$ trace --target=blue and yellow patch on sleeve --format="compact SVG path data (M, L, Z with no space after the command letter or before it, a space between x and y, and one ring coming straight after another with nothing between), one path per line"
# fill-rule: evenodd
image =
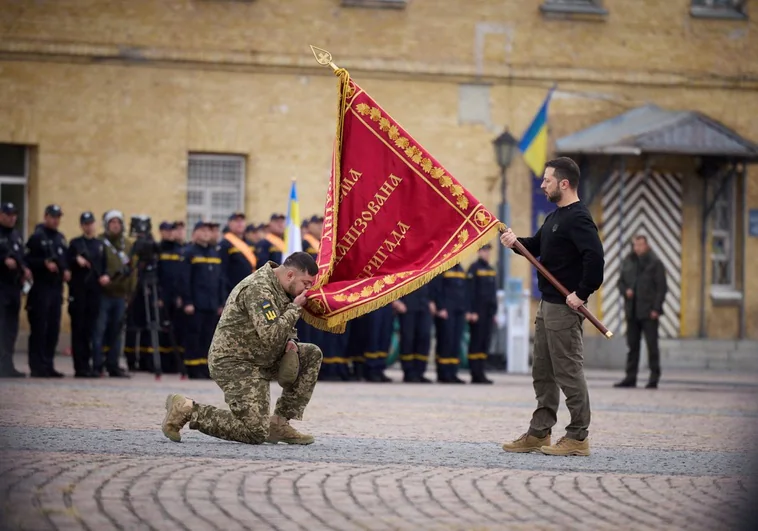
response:
M267 322L272 322L276 319L277 315L270 301L264 300L261 304L262 311Z

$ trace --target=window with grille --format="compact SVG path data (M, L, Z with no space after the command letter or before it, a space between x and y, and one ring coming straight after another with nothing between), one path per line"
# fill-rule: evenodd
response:
M543 13L572 13L581 14L604 15L608 13L604 8L601 0L545 0L540 8Z
M28 214L27 191L29 172L29 148L23 145L13 144L0 144L0 203L13 202L18 212L16 228L26 241L27 235L27 226Z
M745 8L746 0L691 0L691 5L690 12L692 16L706 18L730 18L743 19L748 17Z
M737 207L735 200L735 183L731 182L726 186L721 195L714 203L711 215L711 238L712 286L720 288L735 288L734 242L735 228L735 218L734 213Z
M190 232L196 222L202 220L225 224L230 214L237 211L244 211L245 156L230 155L190 154L188 164L187 211L187 221Z

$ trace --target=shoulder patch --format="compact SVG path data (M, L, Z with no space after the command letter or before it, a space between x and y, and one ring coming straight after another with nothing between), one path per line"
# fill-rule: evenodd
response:
M267 322L271 323L276 319L277 315L275 310L273 306L269 300L264 300L261 304L261 309Z

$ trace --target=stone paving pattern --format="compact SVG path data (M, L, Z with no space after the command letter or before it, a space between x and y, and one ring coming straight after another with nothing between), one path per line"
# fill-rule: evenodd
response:
M199 401L224 406L222 392L211 382L182 381L169 374L159 382L142 373L130 380L0 380L0 529L155 529L218 530L257 529L738 529L740 511L758 498L753 456L758 455L758 376L745 374L667 372L658 391L611 389L617 374L594 370L588 374L593 411L590 457L565 458L501 452L500 443L525 431L534 403L529 376L494 374L495 386L459 386L349 383L319 383L304 420L295 426L316 436L316 444L306 447L279 445L250 446L216 440L186 429L181 444L171 443L159 432L166 392L183 392ZM555 436L560 436L569 416L562 404ZM58 367L65 369L70 361L59 358ZM271 396L280 394L274 383Z

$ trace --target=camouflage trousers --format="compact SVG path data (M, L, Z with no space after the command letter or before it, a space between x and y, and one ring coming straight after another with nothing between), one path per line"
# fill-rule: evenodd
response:
M220 409L210 405L194 404L189 427L216 438L250 444L262 444L267 439L269 431L270 385L271 378L254 377L254 366L252 362L222 362L210 365L210 375L223 391L225 400L231 411ZM300 372L297 379L291 387L284 389L276 404L274 414L287 419L302 420L303 413L311 398L317 379L322 359L322 352L316 345L303 343L299 345Z

